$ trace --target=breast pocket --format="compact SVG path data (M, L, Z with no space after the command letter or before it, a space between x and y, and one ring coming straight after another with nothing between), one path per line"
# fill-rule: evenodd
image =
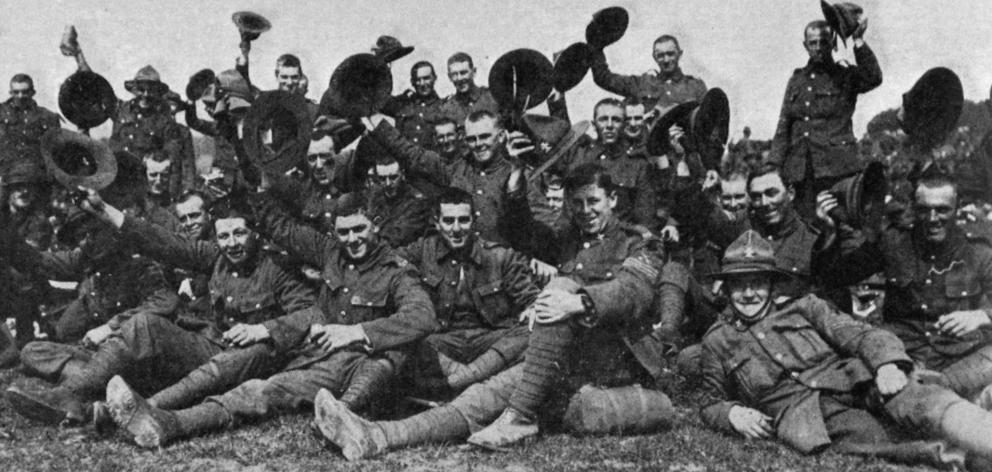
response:
M373 294L364 293L351 296L350 303L353 323L357 323L375 320L389 315L387 306L388 298L386 294L373 293Z
M766 391L774 386L774 382L770 374L749 352L739 352L725 364L725 368L728 373L728 377L732 380L741 395L750 402L757 402Z
M799 365L791 366L804 370L817 364L831 355L832 349L812 325L806 319L799 317L783 319L771 328L782 338L782 347L788 350L790 355L799 360Z
M510 312L512 304L505 290L503 289L501 281L497 281L476 287L473 291L475 302L483 317L490 323L496 327L514 323L514 314Z
M982 288L976 273L972 268L965 265L958 265L955 269L949 272L945 277L945 296L948 300L951 310L970 310L979 308L980 301L983 294Z
M225 321L231 325L239 323L252 324L258 324L282 315L282 311L277 301L272 293L256 293L234 299L234 303L228 305L227 316L231 317Z

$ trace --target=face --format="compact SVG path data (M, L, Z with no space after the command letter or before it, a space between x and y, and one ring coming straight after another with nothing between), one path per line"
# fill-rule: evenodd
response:
M586 234L595 235L601 233L612 219L612 212L617 203L616 193L609 193L599 185L591 184L582 187L571 193L567 198L571 218L574 224Z
M202 237L207 224L207 215L204 209L204 202L199 196L193 196L184 201L176 204L176 213L181 225L184 236L192 240L196 240Z
M153 159L145 158L146 170L146 175L149 188L149 192L153 195L161 195L166 193L169 178L170 160L160 161L156 161Z
M25 103L34 96L35 92L32 85L27 82L10 82L10 95L16 105Z
M429 96L434 90L437 77L432 67L430 66L421 66L415 70L411 79L411 82L415 92L421 96Z
M748 197L746 187L747 183L745 178L738 178L730 180L720 180L720 186L721 190L720 201L723 209L729 212L739 212L745 210L748 205Z
M436 228L450 248L455 249L459 249L465 246L469 239L473 222L473 218L471 206L467 203L443 203L439 205L439 212L435 224Z
M393 162L394 163L383 165L376 165L374 176L377 181L379 186L383 188L388 197L393 197L398 194L403 178L399 163Z
M161 99L161 93L152 85L147 83L139 82L133 86L131 91L137 99L138 108L147 109L153 107L157 101Z
M551 187L547 189L545 195L547 202L548 206L555 210L561 210L564 205L564 189L561 187Z
M832 31L828 28L808 28L805 33L805 40L802 44L808 53L811 60L815 62L826 62L832 60Z
M748 274L728 279L725 283L729 292L731 302L738 316L746 320L758 320L766 314L770 305L771 281L767 275L757 274Z
M670 73L675 72L678 68L682 52L677 44L673 41L662 41L664 42L655 43L653 47L653 57L660 69L662 73Z
M483 118L475 122L466 121L465 128L465 140L471 151L476 162L483 163L487 162L491 160L497 147L501 145L502 137L502 131L498 126L494 118Z
M448 66L448 75L457 93L467 93L472 87L476 70L467 62L454 62Z
M333 178L334 165L333 158L335 156L333 140L329 135L316 141L311 141L308 149L306 159L311 176L318 185L325 186L330 185Z
M954 217L957 204L957 197L953 186L947 185L932 188L924 185L919 185L916 191L913 208L915 216L915 224L922 233L927 242L935 244L943 243L946 239L950 226L954 224Z
M27 209L32 205L36 195L31 185L25 184L14 184L9 187L8 205L13 208L21 210Z
M256 233L247 227L247 221L243 218L222 218L215 221L214 226L216 233L216 240L219 247L230 263L238 265L245 262L255 253L258 243L258 238Z
M378 228L374 226L373 222L364 214L356 214L337 218L336 216L334 232L342 246L345 250L348 258L355 260L363 260L372 250L376 242L376 235Z
M444 155L451 155L456 151L458 143L458 132L455 123L444 123L435 126L434 128L436 145L439 152Z
M750 209L753 217L762 225L775 225L783 221L786 209L794 197L793 190L787 188L778 173L770 173L752 179L748 193L750 200Z
M645 109L643 104L625 106L625 120L624 133L631 138L638 138L643 134L645 119Z
M598 138L601 144L612 144L617 142L624 127L625 113L622 107L609 104L603 104L596 108L594 115L594 122L597 132Z
M299 67L278 66L275 73L278 87L278 90L297 93L301 91L302 74Z

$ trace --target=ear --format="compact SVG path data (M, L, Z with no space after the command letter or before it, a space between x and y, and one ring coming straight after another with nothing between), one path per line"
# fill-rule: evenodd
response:
M611 209L615 209L618 203L618 194L616 190L615 190L611 192L610 193L608 197L609 205Z

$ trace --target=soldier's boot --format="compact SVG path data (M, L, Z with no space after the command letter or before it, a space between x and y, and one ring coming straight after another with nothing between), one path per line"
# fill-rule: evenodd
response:
M315 398L315 421L322 435L341 450L346 459L355 460L372 457L388 450L425 443L436 443L464 438L469 432L469 424L453 406L441 406L399 421L372 422L364 419L350 410L345 404L335 399L329 391L322 389Z
M536 437L539 431L538 424L534 419L510 407L505 410L495 421L485 428L473 434L468 438L467 442L478 447L494 451L506 451L509 447L531 438Z
M992 458L992 413L987 412L977 405L967 401L957 401L946 408L940 419L939 429L946 440L965 449L968 453L988 460Z
M193 404L216 391L219 376L213 363L207 363L192 371L176 383L158 392L148 399L148 403L152 406L160 409L173 410L186 407Z
M560 375L562 367L567 357L567 351L575 337L573 324L567 322L536 326L529 339L525 357L521 379L513 393L509 401L510 406L518 413L528 418L534 418L538 409L543 402L550 388Z
M156 448L161 447L178 438L191 436L226 427L232 420L228 412L219 404L212 402L206 402L184 410L172 411L152 407L139 395L131 389L121 377L115 376L107 385L107 402L110 413L119 429L131 438L134 443L143 448Z
M358 411L368 406L370 400L383 391L385 386L390 382L395 372L392 362L388 360L368 358L357 368L346 390L341 396L340 401L353 411Z
M50 424L60 424L64 422L69 425L77 425L85 422L85 407L82 400L71 390L63 386L50 387L38 385L13 385L6 390L6 397L15 412L30 419Z
M448 385L453 389L460 390L492 376L506 368L509 363L499 351L490 348L468 364L461 364L440 353L438 354L440 363L445 373Z

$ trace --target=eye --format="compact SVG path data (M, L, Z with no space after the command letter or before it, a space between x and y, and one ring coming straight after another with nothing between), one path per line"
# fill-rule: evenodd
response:
M454 223L455 222L455 218L449 217L443 217L442 219L441 217L441 222L446 225L450 225Z

